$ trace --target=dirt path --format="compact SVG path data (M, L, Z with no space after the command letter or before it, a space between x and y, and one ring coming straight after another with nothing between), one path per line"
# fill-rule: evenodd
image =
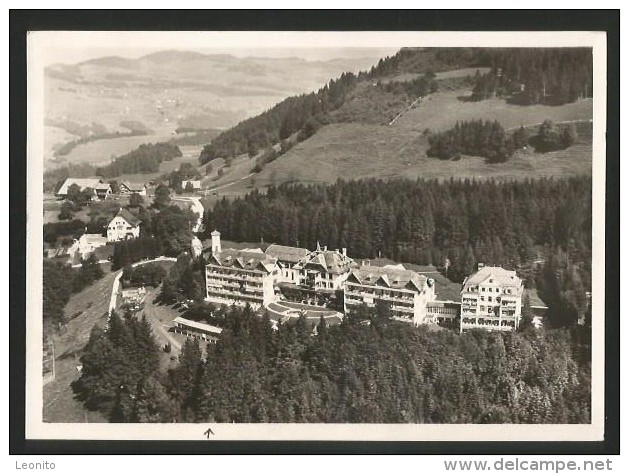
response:
M204 212L204 208L201 202L199 197L183 197L179 196L172 199L174 200L191 202L192 204L190 209L196 214L198 215L197 221L194 228L191 230L195 233L199 232L201 229Z

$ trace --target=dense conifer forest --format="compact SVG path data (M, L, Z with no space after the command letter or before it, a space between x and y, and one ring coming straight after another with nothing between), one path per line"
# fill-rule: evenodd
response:
M442 159L460 159L462 154L485 157L490 162L503 162L510 158L515 150L514 142L497 120L493 122L478 120L471 121L457 122L453 128L444 132L430 135L428 139L429 145L427 156Z
M96 174L105 178L113 178L125 174L148 173L154 173L159 171L159 166L161 162L171 160L176 157L181 157L182 154L178 146L172 143L156 143L154 144L142 144L136 149L115 159L111 164L96 169Z
M497 96L507 96L511 102L523 105L541 104L558 105L573 102L580 98L592 97L593 90L592 86L593 76L592 50L588 48L551 48L545 49L507 48L490 50L491 71L486 74L477 76L472 96L473 100L481 100Z
M88 408L101 411L113 422L188 422L403 423L588 423L590 419L590 369L588 348L586 328L537 332L533 330L507 334L472 331L462 335L448 330L434 331L393 321L379 320L368 326L356 323L350 314L341 326L329 327L319 323L316 336L303 318L274 332L267 317L261 318L248 309L224 308L214 312L224 329L217 344L208 346L205 355L197 342L189 340L184 343L177 366L164 374L159 372L159 349L144 318L112 316L107 332L95 327L82 357L83 368L81 377L74 385L75 392Z

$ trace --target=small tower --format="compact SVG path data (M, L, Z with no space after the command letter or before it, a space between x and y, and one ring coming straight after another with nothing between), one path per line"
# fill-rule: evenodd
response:
M221 242L220 237L221 235L219 231L215 230L211 233L211 237L212 253L213 255L217 254L221 252Z

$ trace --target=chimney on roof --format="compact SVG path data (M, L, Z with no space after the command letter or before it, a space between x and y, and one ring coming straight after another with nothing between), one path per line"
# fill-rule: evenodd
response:
M480 262L477 265L477 270L481 270L484 266L484 263Z
M327 246L328 245L324 246L323 250L326 251L327 251Z
M342 248L342 254L345 258L347 255L347 250L346 248Z

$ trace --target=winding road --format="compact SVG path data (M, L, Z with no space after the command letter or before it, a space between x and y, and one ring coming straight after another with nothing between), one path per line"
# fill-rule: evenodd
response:
M195 234L201 230L203 217L204 213L204 208L201 202L199 197L178 196L171 199L178 201L192 202L190 209L198 216L197 221L195 225L192 230Z

